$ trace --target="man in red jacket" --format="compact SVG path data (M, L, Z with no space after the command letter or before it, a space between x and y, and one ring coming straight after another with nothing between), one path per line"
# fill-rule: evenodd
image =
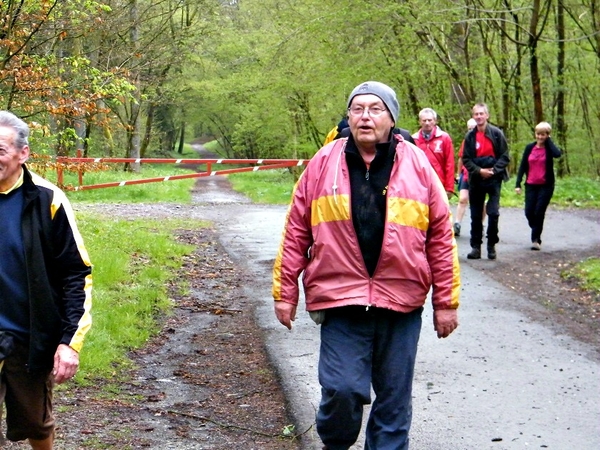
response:
M455 169L453 143L451 137L437 125L437 114L432 108L424 108L419 114L420 130L412 135L416 145L425 153L427 157L441 181L449 197L454 193L454 177Z

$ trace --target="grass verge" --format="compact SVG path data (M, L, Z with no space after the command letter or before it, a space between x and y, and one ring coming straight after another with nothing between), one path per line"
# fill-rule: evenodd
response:
M589 179L578 177L569 177L567 178L557 179L554 194L551 202L551 206L565 208L600 208L600 180L596 179ZM503 182L501 205L509 207L523 207L525 186L523 185L522 193L518 195L514 192L515 184L514 177L504 184Z
M577 264L574 268L564 275L569 278L574 278L578 280L585 289L596 293L596 295L600 295L600 258L589 258Z
M93 304L92 309L93 325L88 335L81 356L81 368L76 379L81 384L93 383L96 378L119 378L121 370L130 367L131 363L127 356L129 350L143 346L152 335L160 329L156 319L160 315L167 314L173 305L168 297L167 287L171 283L179 283L174 278L177 271L181 266L183 256L192 252L194 247L176 242L174 232L178 229L196 229L206 225L197 221L165 220L157 221L144 219L136 220L125 220L88 214L78 214L78 224L93 264Z
M293 175L286 169L275 169L262 171L233 174L227 176L236 191L243 193L256 203L271 204L286 204L290 201L294 185Z
M196 180L192 178L188 179L163 181L86 190L74 191L73 188L79 186L77 165L71 164L71 170L65 170L63 182L64 188L71 201L99 203L134 203L175 202L187 204L191 203L191 190ZM174 164L143 164L138 172L123 171L123 164L105 164L101 166L88 166L91 169L83 174L83 186L157 178L186 174L195 172L194 170ZM58 184L58 176L55 170L50 170L45 166L34 159L28 164L32 170L55 184ZM176 155L172 158L196 158L197 154Z

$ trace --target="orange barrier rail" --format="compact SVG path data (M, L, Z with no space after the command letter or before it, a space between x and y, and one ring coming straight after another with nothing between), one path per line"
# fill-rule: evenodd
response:
M83 185L83 170L79 169L79 185L73 190L86 190L156 182L205 177L235 173L295 167L307 164L309 160L281 159L178 159L156 158L109 158L57 157L57 174L58 184L62 186L64 178L63 171L63 166L68 163L125 163L148 164L181 164L206 165L206 171L197 173L125 181L88 185ZM211 171L212 164L235 164L254 165L248 167Z

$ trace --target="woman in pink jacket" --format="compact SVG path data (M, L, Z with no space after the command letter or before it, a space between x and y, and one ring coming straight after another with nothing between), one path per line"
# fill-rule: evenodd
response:
M356 87L347 101L351 135L328 144L313 157L295 187L274 269L273 291L276 318L290 330L295 317L299 294L298 279L303 271L306 307L314 321L321 324L321 344L319 362L319 379L322 389L322 397L317 417L317 430L326 449L348 449L357 439L361 426L363 405L370 403L371 385L376 395L367 427L365 449L407 449L411 415L411 391L417 345L421 326L421 315L428 292L431 288L435 329L439 338L447 337L458 325L457 313L460 284L458 261L447 196L425 155L416 147L391 132L397 119L399 107L394 91L383 83L369 81Z

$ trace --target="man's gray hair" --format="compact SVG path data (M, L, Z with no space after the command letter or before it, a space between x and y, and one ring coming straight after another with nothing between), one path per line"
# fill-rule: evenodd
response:
M11 128L15 131L15 142L13 143L17 149L21 150L26 146L28 146L28 139L30 131L29 127L26 122L25 122L10 111L0 111L0 127L4 127Z
M482 102L480 103L478 103L473 106L472 110L477 107L479 108L483 108L485 113L488 114L489 114L489 109L487 104Z
M430 114L433 115L434 120L438 121L437 120L437 113L431 108L425 108L420 111L418 116L419 118L420 119L422 115L426 114Z

